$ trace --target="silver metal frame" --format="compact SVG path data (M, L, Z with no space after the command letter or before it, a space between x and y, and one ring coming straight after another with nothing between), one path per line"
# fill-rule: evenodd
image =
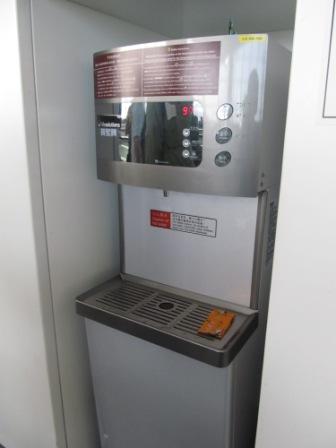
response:
M118 211L119 233L119 245L120 267L120 271L121 273L125 273L125 245L124 240L125 242L124 235L124 216L122 189L122 185L118 184Z
M220 195L255 197L262 191L279 182L283 142L284 120L279 119L279 113L284 115L287 100L288 78L290 53L265 35L261 35L261 40L242 44L239 35L186 39L118 48L112 50L118 52L136 49L175 44L221 41L221 51L219 89L218 95L202 95L170 97L169 96L152 98L144 97L96 100L96 115L114 114L114 105L123 101L159 102L164 101L197 101L202 104L204 112L203 158L201 164L196 168L152 165L115 161L112 154L115 146L114 137L109 138L97 136L97 166L99 178L112 181L116 183L178 191ZM219 120L216 114L218 107L226 102L233 105L235 112L228 120ZM233 132L233 136L229 142L224 144L217 143L215 137L218 130L227 125ZM223 167L216 166L214 161L217 154L227 150L231 155L231 162ZM235 76L234 70L244 64L244 68ZM96 54L110 53L110 49Z
M254 257L253 264L253 270L251 290L251 309L257 310L259 307L259 296L260 286L262 271L262 265L264 245L264 237L266 216L266 212L268 205L268 193L269 192L265 191L259 194L258 203L257 219L255 239Z

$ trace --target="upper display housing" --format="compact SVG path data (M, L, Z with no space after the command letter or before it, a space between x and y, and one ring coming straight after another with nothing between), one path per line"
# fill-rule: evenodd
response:
M284 130L290 56L288 51L270 41L266 35L231 35L170 41L119 48L94 54L94 74L96 118L97 164L99 178L117 183L187 192L253 197L270 185L279 183Z

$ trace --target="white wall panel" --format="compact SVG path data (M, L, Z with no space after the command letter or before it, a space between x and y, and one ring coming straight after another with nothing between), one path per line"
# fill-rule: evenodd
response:
M336 162L336 119L322 119L333 0L298 0L290 89L287 128L284 155L277 236L275 253L267 335L257 444L257 448L281 448L285 447L306 448L332 448L336 446L335 406L336 398L336 359L335 355L336 339L335 323L336 309L336 240L335 236L336 220L335 198L336 194L335 170Z
M42 0L32 0L33 35L37 96L39 135L43 190L52 293L67 438L69 448L90 448L98 446L94 424L94 405L91 389L83 320L75 314L74 298L80 293L106 279L119 271L118 219L117 214L116 187L110 183L99 181L96 176L95 142L92 53L110 47L158 39L158 35L92 10L66 1Z
M48 372L46 332L43 327L43 313L47 319L50 308L48 284L45 280L45 272L39 271L39 258L45 247L43 221L39 227L41 243L37 248L34 220L38 215L42 219L42 200L39 177L31 179L31 169L35 175L38 168L38 155L35 147L28 144L27 136L34 140L34 119L30 120L32 131L25 130L24 87L21 76L21 64L19 50L18 19L16 4L13 0L1 0L0 5L0 46L2 61L0 75L0 151L1 155L0 168L0 304L0 444L8 448L56 448L56 432L54 422L52 400ZM41 303L42 290L45 295L45 305ZM52 334L52 323L49 318L48 322ZM26 78L31 78L33 73L28 73ZM59 448L63 444L59 438ZM52 337L48 331L48 338Z
M173 286L222 299L246 306L250 305L255 232L258 200L254 198L238 198L169 192L168 197L164 197L161 190L123 186L123 194L126 266L125 271L130 274ZM218 222L216 237L212 237L154 227L150 226L150 209L173 212L214 219ZM230 263L225 263L226 259L230 259Z

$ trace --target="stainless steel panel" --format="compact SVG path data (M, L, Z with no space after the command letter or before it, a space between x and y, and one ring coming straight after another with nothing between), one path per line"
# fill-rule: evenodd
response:
M211 443L211 448L232 448L230 441L232 431L231 424L232 389L231 384L232 368L219 369L155 345L151 343L90 320L86 319L86 325L98 417L100 426L102 448L205 448Z
M266 212L268 205L268 192L264 192L259 195L258 204L257 221L256 225L255 242L254 254L253 267L253 272L251 290L251 301L250 305L252 309L258 309L259 293L262 271L263 254L264 246L263 247L265 232L265 228Z
M285 80L276 74L277 70L273 70L272 92L268 87L267 79L268 49L268 40L266 35L262 35L260 40L242 43L240 36L234 35L164 42L154 44L164 46L176 43L188 43L210 41L221 41L219 89L218 95L146 98L142 97L123 99L129 101L198 101L204 110L203 162L196 168L147 165L114 161L113 137L109 138L97 135L97 161L98 175L101 179L110 180L117 183L179 191L225 195L254 197L274 181L275 171L279 173L280 165L277 169L272 166L272 159L280 160L282 151L281 136L276 131L284 120L283 113L286 101L276 102L278 89L286 95ZM120 98L111 100L96 100L96 114L114 114L116 103L124 100ZM268 125L270 120L277 136L277 143L271 145L270 136L265 127L264 104L266 95L271 101L272 107L267 110ZM232 137L228 143L221 144L216 141L216 133L224 126L232 129ZM218 118L217 111L222 104L230 104L233 108L233 114L225 121ZM216 166L215 161L216 154L224 150L231 154L230 163L224 166ZM289 57L281 57L283 67L279 72L289 69ZM274 55L286 51L274 45L273 51ZM148 48L151 44L127 48ZM126 51L124 47L116 51ZM281 154L273 156L274 151Z

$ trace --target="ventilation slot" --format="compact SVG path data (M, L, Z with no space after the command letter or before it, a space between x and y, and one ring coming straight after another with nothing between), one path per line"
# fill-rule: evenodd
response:
M154 294L154 291L148 288L141 286L134 285L131 283L127 282L120 287L116 289L107 291L100 296L96 297L96 301L105 305L105 307L125 312L130 310L135 307L140 303Z
M179 330L193 335L197 335L199 329L202 324L207 318L213 308L211 306L201 305L203 306L198 306L191 311L188 315L182 318L174 327L174 328Z

